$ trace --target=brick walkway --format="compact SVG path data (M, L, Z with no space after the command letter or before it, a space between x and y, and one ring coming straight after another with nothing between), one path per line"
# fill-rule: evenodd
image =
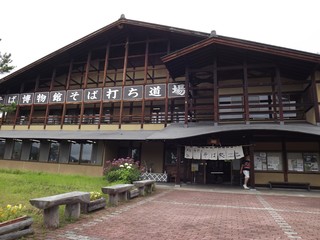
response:
M148 240L152 239L189 240L200 239L204 240L219 239L296 239L320 239L320 194L310 194L306 192L302 196L296 195L271 194L267 191L268 195L261 191L250 191L242 190L226 192L207 190L167 188L158 187L157 191L150 196L133 199L117 207L107 208L88 215L76 222L48 233L42 236L35 234L32 239L60 240L64 239L85 240L113 240L117 239L126 240Z

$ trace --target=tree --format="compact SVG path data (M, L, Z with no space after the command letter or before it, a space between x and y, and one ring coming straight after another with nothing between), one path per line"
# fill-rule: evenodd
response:
M15 66L10 65L12 61L11 58L11 54L9 53L10 54L6 53L2 54L1 53L0 51L0 74L6 73L11 71L11 70L15 68ZM16 108L16 104L12 103L14 104L8 105L0 104L0 113L5 112L11 112L15 110ZM0 118L2 115L1 113ZM1 38L0 40L1 42Z
M3 112L12 112L16 110L16 105L17 104L13 103L9 105L0 104L0 113ZM1 114L0 116L1 118Z
M11 59L11 55L12 54L8 53L1 54L1 51L0 54L0 74L6 73L11 71L11 70L15 68L16 67L11 65L12 61ZM1 38L0 40L1 42Z

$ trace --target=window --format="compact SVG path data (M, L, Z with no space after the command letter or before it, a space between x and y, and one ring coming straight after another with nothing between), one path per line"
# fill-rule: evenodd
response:
M268 171L282 171L283 167L282 159L282 155L281 152L258 152L254 153L254 168L255 170Z
M118 158L125 158L129 157L133 159L135 161L139 161L140 159L140 149L137 147L120 147L118 151Z
M288 169L289 171L300 172L319 172L319 154L317 153L294 153L292 152L287 154L288 158Z
M74 163L87 164L94 163L93 161L92 163L93 144L94 143L80 143L72 142L71 147L69 159L69 163Z
M177 160L177 149L175 148L167 148L165 152L165 164L168 165L172 165L176 164Z
M50 148L49 153L48 162L58 162L59 160L59 154L60 144L57 142L51 142L50 144Z
M5 140L3 139L1 140L0 141L0 159L3 159L4 158L5 148Z
M81 159L81 163L91 163L91 158L92 154L93 144L87 143L86 144L82 144Z
M39 159L40 146L40 142L38 141L34 141L31 143L31 147L29 156L29 160L34 161L38 161Z
M72 143L71 146L70 154L69 159L69 163L75 163L79 162L80 158L80 154L81 144L77 143Z
M250 111L249 117L254 120L257 120L270 119L273 117L272 112L272 100L271 96L267 95L252 95L248 97L249 103L249 113Z
M11 159L16 160L20 160L21 153L22 147L22 140L16 139L13 144L14 144L13 148L12 155Z
M238 120L243 119L243 97L241 96L223 96L219 97L219 116L220 120L233 120L237 119Z

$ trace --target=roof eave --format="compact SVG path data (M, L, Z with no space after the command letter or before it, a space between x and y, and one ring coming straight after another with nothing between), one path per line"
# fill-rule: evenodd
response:
M320 55L302 51L286 48L265 44L244 40L232 38L221 36L215 36L204 40L182 49L176 51L165 56L161 58L164 63L167 63L178 58L210 45L216 44L221 45L240 48L248 50L276 55L304 61L316 63L320 64Z
M128 19L124 18L120 18L120 19L104 27L97 30L90 34L85 36L82 38L63 47L24 67L8 75L0 80L0 84L27 71L37 66L38 65L51 59L66 51L71 49L95 37L100 34L120 25L123 24L138 26L160 30L175 33L179 33L192 36L197 36L203 38L207 38L210 34L201 32L188 30L180 28L178 28L162 25L133 20Z

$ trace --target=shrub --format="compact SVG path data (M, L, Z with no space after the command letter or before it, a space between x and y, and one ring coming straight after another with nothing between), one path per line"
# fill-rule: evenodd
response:
M135 162L133 159L128 157L129 158L123 158L115 159L112 161L108 161L106 162L105 175L107 181L110 182L114 182L131 183L134 181L139 180L141 173L144 170L139 165L138 161Z

